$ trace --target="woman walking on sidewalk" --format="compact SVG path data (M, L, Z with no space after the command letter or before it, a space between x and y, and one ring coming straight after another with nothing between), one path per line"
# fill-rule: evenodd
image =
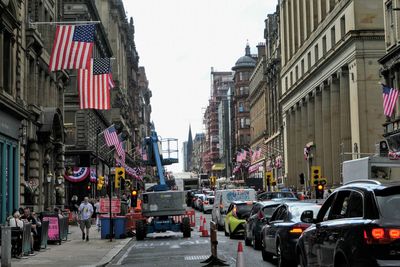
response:
M85 196L84 201L79 207L80 221L80 228L82 232L82 240L85 240L85 236L86 238L86 241L89 241L89 232L91 225L91 218L94 211L93 208L92 204L89 203L89 198ZM85 235L85 227L86 229L86 236Z

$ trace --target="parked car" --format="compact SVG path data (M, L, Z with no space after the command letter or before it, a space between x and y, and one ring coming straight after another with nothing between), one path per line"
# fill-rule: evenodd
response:
M218 230L223 230L225 226L225 219L229 205L234 201L256 201L256 193L254 189L228 189L226 190L217 190L215 193L215 200L213 205L212 214L212 220L217 223Z
M371 180L365 181L353 181L335 190L324 203L315 219L313 211L305 211L301 217L303 222L310 222L315 223L304 231L298 242L296 249L297 256L300 266L338 266L342 267L349 266L400 266L400 182L384 184Z
M320 210L321 205L314 203L308 203L297 201L283 203L274 211L269 222L263 226L261 233L262 243L262 254L263 260L271 260L273 256L277 256L277 263L278 267L289 266L296 266L296 257L295 250L298 239L303 231L309 227L312 223L306 223L301 221L301 216L304 210L312 211L316 214Z
M253 244L253 248L258 250L261 249L262 242L261 235L261 230L263 226L268 222L272 215L274 211L282 202L289 201L293 201L293 199L276 199L268 201L255 202L248 218L245 225L245 245L249 246Z
M195 194L195 199L196 197L195 201L194 208L198 210L201 210L202 203L205 198L205 195L203 194Z
M298 200L298 199L294 193L292 192L265 192L257 195L257 200L260 201L265 201L275 199L285 198L286 199L290 198Z
M205 213L209 212L211 213L215 198L215 196L210 195L206 195L205 200L203 202L202 211Z
M233 201L229 206L225 219L225 227L224 231L226 236L230 236L231 239L235 236L242 235L244 234L244 225L246 222L246 220L249 216L253 205L253 201Z

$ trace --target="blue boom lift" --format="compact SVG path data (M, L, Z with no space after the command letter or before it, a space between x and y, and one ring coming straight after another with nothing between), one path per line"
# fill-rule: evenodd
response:
M173 216L185 215L186 209L185 195L184 191L171 191L166 183L164 172L164 165L169 165L174 163L178 163L178 158L170 158L171 152L170 141L176 142L176 148L177 146L177 139L172 139L160 140L153 129L150 137L146 137L144 141L146 149L147 157L146 165L157 167L157 173L159 180L158 185L154 186L154 192L146 192L142 193L142 214L143 216L151 219L136 221L136 240L143 240L148 233L171 231L183 233L183 237L191 237L190 219L186 217L183 218L181 223L174 221ZM162 150L161 146L161 142L167 143L168 150ZM168 157L164 158L165 153Z

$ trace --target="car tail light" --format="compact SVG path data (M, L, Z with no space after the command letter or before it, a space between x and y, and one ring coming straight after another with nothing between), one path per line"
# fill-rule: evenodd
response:
M204 204L208 205L208 201L204 201Z
M364 230L364 239L367 244L387 244L399 239L400 239L400 229L380 228L371 228L373 229L368 229Z
M262 210L260 210L257 215L259 220L262 220L264 217L263 213L260 211Z
M300 235L303 231L309 227L309 224L297 224L295 225L288 231L292 234L296 234Z

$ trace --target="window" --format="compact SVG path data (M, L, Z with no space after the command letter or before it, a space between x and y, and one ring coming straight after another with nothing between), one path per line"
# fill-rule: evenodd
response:
M304 74L305 68L304 63L304 59L302 59L301 62L301 76L305 75Z
M337 196L331 208L331 210L328 217L328 220L338 219L345 218L346 216L347 211L349 202L349 199L351 191L340 191Z
M311 52L308 52L307 56L308 70L312 69L311 68Z
M322 41L322 55L323 57L326 53L327 49L327 43L326 36L323 36Z
M12 54L12 47L11 43L12 35L7 31L3 31L3 49L2 53L3 57L3 70L2 77L3 82L0 86L2 86L4 91L10 94L12 94L12 84L11 80L12 60L11 58Z
M277 209L276 210L272 216L271 219L271 221L284 220L285 220L287 216L286 217L287 213L287 209L286 206L283 205L281 206Z
M363 217L363 198L361 194L357 192L353 191L350 196L348 205L347 210L346 217L348 218L352 218Z
M278 205L274 205L272 206L268 206L263 208L262 210L263 216L267 218L271 218L271 217L273 213L276 209Z
M244 112L245 111L244 107L244 103L243 102L239 102L239 112Z
M290 86L294 85L293 84L293 72L290 72Z
M341 30L340 35L341 33L341 38L344 38L346 31L346 25L345 16L341 17L340 21L340 25L341 29L339 30Z
M337 195L337 193L335 192L333 193L332 193L324 203L319 212L317 217L317 221L319 222L324 221L328 219L328 216L330 212L331 207Z
M333 48L335 46L336 42L336 34L335 27L334 25L331 29L331 48Z
M314 48L315 57L315 61L316 63L319 59L319 48L317 43Z
M297 83L298 77L298 66L296 66L295 69L295 80Z

